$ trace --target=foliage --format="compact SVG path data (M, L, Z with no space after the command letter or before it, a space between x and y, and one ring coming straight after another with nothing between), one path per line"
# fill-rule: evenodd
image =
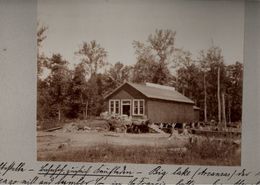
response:
M227 114L229 115L228 117L228 121L231 122L237 121L241 121L242 113L242 96L243 72L243 64L239 62L237 62L234 64L228 65L226 68L227 75L226 80L226 90L227 94L228 104Z
M58 117L58 120L61 120L61 116L62 112L66 109L68 90L71 78L71 74L67 66L67 61L63 60L60 54L53 54L52 58L50 60L51 62L49 67L50 69L50 74L47 78L46 80L48 84L48 91L49 95L51 98L49 101L51 105L51 106L56 113Z
M201 74L200 69L197 64L196 66L196 61L192 59L192 56L190 52L179 50L177 57L178 67L177 71L176 72L177 74L176 87L178 91L182 92L182 94L190 98L196 102L198 105L199 99L200 101L201 87Z
M86 91L87 89L87 84L86 77L87 73L83 65L83 63L79 63L81 64L76 65L75 69L71 72L73 73L71 81L69 88L68 95L69 99L69 103L67 111L67 113L66 113L68 118L83 118L85 113L85 107L84 105L86 101L87 97Z
M133 72L133 68L132 66L124 65L123 63L119 62L117 62L109 68L110 69L103 74L105 75L102 75L103 79L102 80L104 87L104 93L109 92L110 92L117 87L127 81L129 81L133 78L132 76Z
M48 27L40 25L39 24L38 22L37 24L37 75L38 79L39 77L42 73L42 68L44 65L46 61L46 58L43 53L40 53L40 48L42 45L43 41L47 38L46 33L46 32L48 28Z
M106 65L106 61L105 60L107 56L107 53L104 48L103 48L94 40L89 43L85 42L83 42L83 44L79 50L76 54L80 55L82 63L85 64L86 68L86 71L92 75L97 73L98 69L99 69Z
M81 62L72 69L68 68L69 61L64 60L61 54L54 54L50 57L46 57L44 53L40 53L40 49L44 43L43 41L48 38L46 34L48 27L37 25L37 44L38 48L37 61L38 76L37 97L37 120L49 119L76 118L85 119L89 116L94 116L98 115L105 110L104 96L126 81L130 81L136 83L141 83L150 82L164 85L173 86L180 92L194 101L197 106L201 108L201 119L208 120L217 120L219 112L220 104L227 117L227 122L241 121L242 111L242 93L243 71L243 64L239 62L230 65L226 65L220 47L213 46L200 52L199 56L196 60L191 52L175 47L176 32L169 30L156 30L155 33L149 35L146 42L134 41L133 46L135 50L136 58L136 63L132 65L126 65L121 62L110 64L107 61L108 52L99 44L94 40L90 42L84 42L75 54L80 57ZM43 68L47 68L51 72L43 79L42 74ZM224 94L220 102L219 93Z
M147 45L138 41L134 41L133 44L134 48L136 49L137 61L136 65L133 67L135 72L133 81L138 83L145 82L150 82L160 84L167 84L173 78L169 70L168 66L174 62L173 55L175 47L174 48L175 35L176 33L169 30L156 30L155 34L150 34L147 41Z

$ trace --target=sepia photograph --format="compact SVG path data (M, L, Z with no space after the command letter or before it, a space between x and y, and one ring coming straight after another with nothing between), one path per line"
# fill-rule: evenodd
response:
M241 159L242 120L244 28L244 1L212 0L104 0L97 1L90 0L38 0L37 7L37 132L37 161L46 161L109 163L162 164L225 166L241 166Z

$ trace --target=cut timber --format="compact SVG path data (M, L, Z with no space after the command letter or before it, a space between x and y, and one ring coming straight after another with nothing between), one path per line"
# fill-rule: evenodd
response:
M157 126L158 125L152 124L147 126L152 129L156 132L159 133L163 133L164 134L166 133Z
M55 127L53 128L51 128L44 131L49 132L50 132L61 129L63 127Z

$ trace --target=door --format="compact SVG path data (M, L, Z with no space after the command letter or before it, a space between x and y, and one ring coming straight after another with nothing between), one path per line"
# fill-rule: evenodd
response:
M127 115L130 116L131 114L131 100L122 100L121 105L121 114Z
M131 111L130 105L122 105L122 114L130 116L130 109Z

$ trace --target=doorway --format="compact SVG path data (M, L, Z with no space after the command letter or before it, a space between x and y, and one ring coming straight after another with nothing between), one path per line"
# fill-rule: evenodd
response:
M122 114L130 116L130 105L122 105Z
M121 112L122 114L130 116L131 114L131 100L122 100L121 105Z

